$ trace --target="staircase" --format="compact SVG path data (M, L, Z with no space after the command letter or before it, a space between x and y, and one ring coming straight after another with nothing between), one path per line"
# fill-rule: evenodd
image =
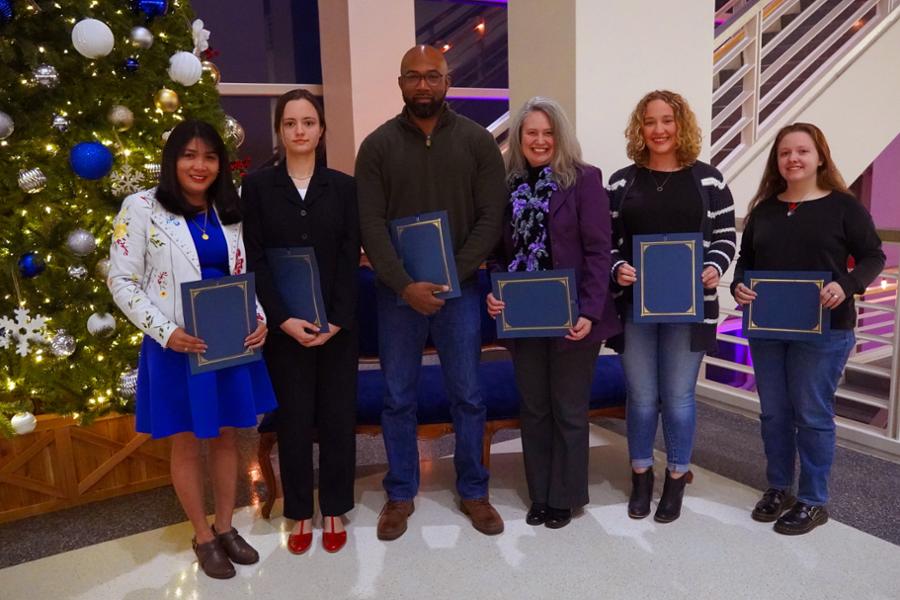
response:
M765 149L771 136L778 127L795 119L821 91L822 85L831 81L871 44L894 25L898 16L899 0L776 0L769 2L746 3L716 29L716 47L713 74L712 162L728 175L734 176L760 148ZM896 80L896 75L881 69L877 76ZM846 173L851 181L856 176ZM819 123L828 131L827 123Z

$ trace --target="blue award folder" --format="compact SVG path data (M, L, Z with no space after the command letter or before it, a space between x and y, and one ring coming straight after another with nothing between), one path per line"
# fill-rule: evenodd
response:
M832 280L831 272L807 271L746 271L744 284L757 293L757 298L743 309L743 334L749 338L766 338L796 340L804 340L818 337L830 330L830 310L823 307L820 301L821 290Z
M547 337L558 337L567 335L570 328L574 326L578 316L577 295L574 269L562 269L548 271L526 272L492 273L491 278L494 297L507 305L496 320L498 338Z
M703 322L703 291L701 277L703 258L703 242L701 233L673 233L675 234L637 235L633 237L633 265L637 272L637 280L634 286L634 322Z
M253 273L189 282L181 284L185 329L189 334L203 339L207 346L206 352L188 354L192 374L207 372L256 361L261 359L261 353L244 347L244 339L257 328L255 292L255 281Z
M322 293L319 272L314 249L310 247L295 247L293 248L266 248L266 256L276 287L285 306L292 317L303 319L319 327L320 332L327 333L329 329Z
M461 293L457 274L452 242L449 230L449 219L446 211L439 211L394 220L390 222L390 232L393 243L406 271L415 282L427 282L448 286L449 290L435 295L443 299L459 297ZM398 297L398 304L406 303Z

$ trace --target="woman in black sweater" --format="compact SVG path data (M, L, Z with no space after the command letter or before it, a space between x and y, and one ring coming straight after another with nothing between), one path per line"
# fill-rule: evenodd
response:
M835 449L834 394L855 339L856 314L853 295L862 293L883 269L885 257L872 220L865 208L850 193L834 163L823 133L814 124L796 123L780 129L772 146L760 186L749 206L731 293L739 304L748 305L757 295L743 283L745 270L829 271L833 279L821 290L820 303L830 311L830 330L814 341L750 339L750 345L761 409L761 432L767 458L767 477L769 487L751 514L756 521L774 522L776 532L793 535L806 533L827 520L828 481ZM795 454L801 459L797 498L792 494ZM847 266L849 256L856 261L852 272Z
M727 270L735 254L734 208L731 194L720 172L710 165L697 160L701 146L701 135L694 114L683 97L666 89L647 93L635 107L626 130L628 155L635 163L611 175L608 187L613 228L612 279L620 294L618 304L625 320L623 363L627 388L627 433L632 472L632 490L628 506L629 517L639 519L649 515L654 480L653 467L653 446L661 414L667 453L667 467L663 492L654 517L657 522L670 522L679 518L685 486L692 478L690 467L696 419L695 390L703 353L715 350L718 313L717 287L720 276ZM632 289L638 275L632 264L632 239L634 235L697 232L703 235L703 321L699 323L634 323Z
M317 98L304 90L292 90L278 98L273 126L285 150L284 158L278 165L255 172L245 179L241 190L245 208L244 228L249 268L255 272L258 296L268 315L272 333L264 355L278 400L276 423L285 517L296 521L286 546L295 554L306 552L312 542L313 490L312 446L314 429L318 431L320 451L319 504L323 517L323 547L332 553L344 546L347 536L341 517L354 506L356 388L358 361L358 335L356 325L356 309L358 292L359 225L355 183L352 177L322 165L325 125L323 110ZM323 333L313 324L289 314L275 284L265 248L312 247L315 251L329 331Z

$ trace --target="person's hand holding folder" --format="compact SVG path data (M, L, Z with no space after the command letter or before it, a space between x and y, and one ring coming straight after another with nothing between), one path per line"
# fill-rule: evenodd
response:
M440 285L428 282L414 282L406 286L403 290L401 294L402 299L411 307L418 312L426 316L430 316L434 314L444 305L445 301L435 295L437 294L449 291L449 287L445 285Z

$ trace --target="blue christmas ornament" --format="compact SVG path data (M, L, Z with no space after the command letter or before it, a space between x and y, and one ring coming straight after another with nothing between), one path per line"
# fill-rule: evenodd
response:
M69 159L71 167L76 174L84 179L93 180L99 179L108 174L112 167L114 160L112 153L102 144L98 142L81 142L72 148Z
M148 20L166 14L168 7L168 0L132 0L132 7L135 12L142 12L147 16Z
M14 14L12 4L10 0L0 0L0 25L5 25L12 21Z
M45 267L44 261L38 253L33 251L23 254L18 261L18 268L21 275L26 278L32 278L44 271Z
M124 68L127 72L132 73L136 72L139 68L140 64L137 58L133 57L128 57L124 62Z

